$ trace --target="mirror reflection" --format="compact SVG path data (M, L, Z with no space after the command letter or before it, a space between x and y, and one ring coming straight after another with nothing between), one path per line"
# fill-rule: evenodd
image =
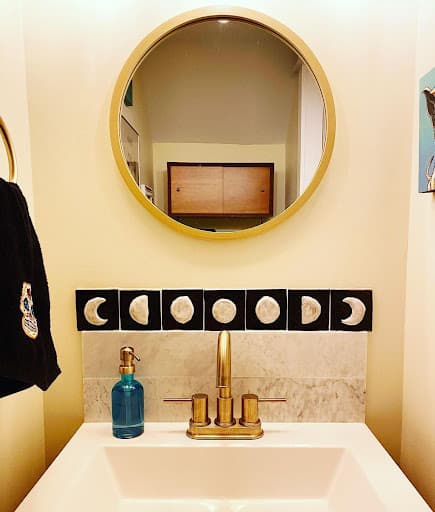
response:
M196 228L213 231L236 231L258 225L281 213L301 195L315 174L323 153L325 137L325 109L321 92L311 71L292 48L272 31L246 21L223 18L194 22L173 31L150 50L136 69L125 94L120 115L120 133L123 155L131 174L144 195L163 212L182 223Z

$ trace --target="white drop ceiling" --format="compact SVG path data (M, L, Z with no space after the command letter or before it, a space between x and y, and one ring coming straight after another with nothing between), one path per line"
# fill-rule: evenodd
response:
M223 24L213 20L187 26L174 32L149 53L138 70L144 89L148 122L153 142L165 142L239 144L282 144L286 142L291 110L298 107L289 99L298 95L290 93L297 85L297 69L298 56L276 36L270 32L245 22L231 22Z

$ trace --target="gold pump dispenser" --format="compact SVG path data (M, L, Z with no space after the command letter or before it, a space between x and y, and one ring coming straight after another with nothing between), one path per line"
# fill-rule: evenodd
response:
M140 362L140 358L134 353L134 348L129 346L125 346L120 349L120 356L121 364L119 367L119 374L135 374L135 368L134 359Z
M120 357L121 363L119 366L120 380L114 384L111 395L112 401L112 432L114 436L120 439L129 439L141 435L144 431L144 392L142 384L134 378L135 366L134 359L140 360L138 356L134 354L134 348L129 346L123 346L120 350Z

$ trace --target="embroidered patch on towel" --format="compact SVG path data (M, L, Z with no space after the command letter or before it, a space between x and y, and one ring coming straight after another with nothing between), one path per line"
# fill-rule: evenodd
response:
M38 335L38 327L37 320L34 314L32 293L31 284L26 282L23 282L21 297L20 302L20 309L23 313L22 322L22 327L24 332L28 337L32 339L36 339Z

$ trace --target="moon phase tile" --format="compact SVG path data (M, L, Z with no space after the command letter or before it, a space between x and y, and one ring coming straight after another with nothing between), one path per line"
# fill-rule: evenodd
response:
M79 331L90 330L102 330L107 331L119 329L119 314L118 289L101 289L99 290L76 290L76 308L77 328ZM99 298L102 300L97 300Z
M205 329L213 331L224 330L245 330L245 290L204 290L204 311Z
M330 320L330 290L288 290L288 330L309 331L329 330Z
M247 290L246 301L246 328L254 330L286 330L287 326L287 289L256 289L254 290ZM273 310L274 300L279 307L279 314Z
M344 331L371 331L372 327L373 307L372 290L331 290L331 330Z
M161 307L160 290L120 290L120 313L121 329L126 330L139 330L150 331L161 330Z
M162 290L162 325L164 330L203 330L204 326L203 311L203 289L173 289L171 290ZM185 296L185 300L181 299Z

